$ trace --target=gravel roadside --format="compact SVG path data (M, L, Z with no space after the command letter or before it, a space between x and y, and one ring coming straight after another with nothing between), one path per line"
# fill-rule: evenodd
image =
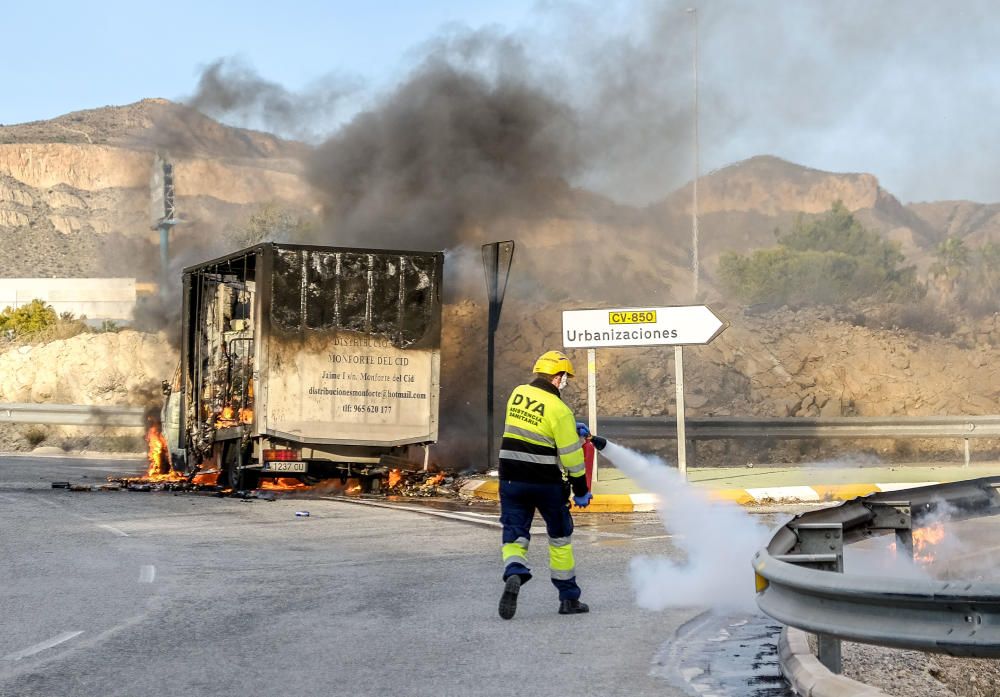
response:
M842 642L843 672L845 676L879 689L895 697L1000 697L1000 660L962 658L848 642ZM810 647L815 651L815 636L809 636Z

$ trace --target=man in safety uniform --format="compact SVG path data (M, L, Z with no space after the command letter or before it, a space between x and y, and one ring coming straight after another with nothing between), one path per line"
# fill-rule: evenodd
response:
M510 620L515 614L520 587L532 577L527 561L531 525L536 508L544 519L549 540L549 563L552 582L559 592L559 614L587 613L590 607L580 601L581 590L576 581L575 564L571 541L573 525L569 502L570 488L577 507L586 507L593 498L586 482L584 456L580 435L584 435L600 450L607 444L605 439L591 435L582 424L578 425L571 410L561 399L561 392L574 372L571 362L562 352L550 351L539 357L533 368L533 382L515 387L508 401L503 438L499 455L499 489L503 530L502 547L504 590L499 603L499 615Z

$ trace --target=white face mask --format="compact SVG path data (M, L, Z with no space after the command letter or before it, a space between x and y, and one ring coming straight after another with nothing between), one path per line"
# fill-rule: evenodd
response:
M568 374L563 373L561 377L557 388L561 391L565 390L568 383Z

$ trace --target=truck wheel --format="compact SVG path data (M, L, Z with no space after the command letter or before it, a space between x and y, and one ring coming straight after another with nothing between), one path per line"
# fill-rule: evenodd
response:
M361 488L361 493L368 494L375 494L379 493L381 486L381 479L377 476L364 476L359 478L359 484Z
M253 490L259 488L260 484L261 475L257 472L253 470L242 470L242 489L247 490Z
M235 491L243 491L258 488L260 476L257 472L237 469L240 462L240 444L235 441L225 443L222 459L222 473L219 481L224 488L231 488ZM246 461L246 452L241 460Z

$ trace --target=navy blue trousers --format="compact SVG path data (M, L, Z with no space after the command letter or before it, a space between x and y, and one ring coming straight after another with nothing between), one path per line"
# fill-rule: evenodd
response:
M527 564L527 553L530 540L530 530L535 511L539 512L545 522L549 543L549 556L551 579L558 591L560 600L579 599L581 590L576 581L574 560L571 542L573 522L569 507L569 490L564 484L536 483L507 480L501 480L499 486L501 513L504 571L503 576L505 580L512 575L520 575L523 583L531 578L531 571Z

